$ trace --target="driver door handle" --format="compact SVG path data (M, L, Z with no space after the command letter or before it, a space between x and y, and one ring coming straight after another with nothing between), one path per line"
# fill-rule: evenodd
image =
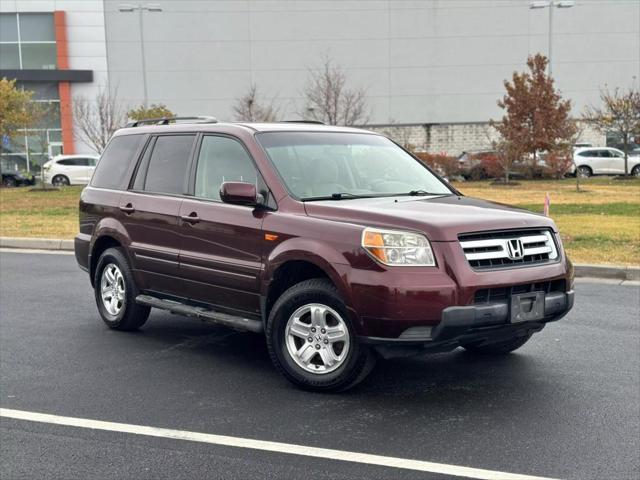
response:
M128 203L124 206L120 206L119 209L123 212L127 214L131 214L131 213L135 212L135 209L131 203Z
M193 224L200 222L200 218L196 212L192 212L188 215L181 215L180 218L184 221L188 223Z

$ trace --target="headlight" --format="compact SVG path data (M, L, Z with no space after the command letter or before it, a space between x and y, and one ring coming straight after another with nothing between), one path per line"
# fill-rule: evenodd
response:
M376 259L385 265L394 266L435 266L435 260L428 239L423 235L414 232L402 231L386 230L371 228L367 228L363 231L362 240L362 247Z

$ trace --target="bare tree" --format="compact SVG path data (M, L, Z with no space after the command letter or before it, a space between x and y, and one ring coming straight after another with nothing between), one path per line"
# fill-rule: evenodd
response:
M258 90L256 85L252 83L249 87L248 91L242 96L236 99L233 109L236 120L240 121L255 122L274 122L278 120L279 114L279 109L275 107L273 99L267 104L262 104L259 95Z
M585 120L592 123L596 129L602 133L612 133L619 137L622 143L625 157L625 176L628 175L628 155L629 145L634 136L640 135L640 91L634 88L623 90L616 88L612 91L605 87L600 90L601 107L596 107L592 105L587 107L583 116Z
M103 151L113 133L125 124L127 117L126 110L117 98L117 88L110 92L107 87L101 87L98 92L95 98L89 98L82 96L75 97L73 108L75 122L79 129L83 140L92 148L99 153Z
M309 70L309 78L303 92L305 99L305 112L299 112L300 116L332 125L349 125L366 124L369 114L366 99L366 90L362 88L347 89L347 78L344 69L338 65L334 65L330 57L325 57L323 64L320 68L313 68Z

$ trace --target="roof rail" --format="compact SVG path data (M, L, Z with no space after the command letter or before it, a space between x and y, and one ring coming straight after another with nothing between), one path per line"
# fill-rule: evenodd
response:
M125 128L129 128L147 125L168 125L172 123L182 122L187 123L217 123L217 118L210 116L185 116L183 117L166 117L145 119L128 122L125 126Z
M313 120L285 120L280 122L281 123L295 123L312 124L316 124L325 125L325 123L321 121Z

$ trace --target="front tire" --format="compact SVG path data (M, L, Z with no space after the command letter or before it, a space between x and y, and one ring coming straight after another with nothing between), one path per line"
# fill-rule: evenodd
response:
M510 353L521 347L531 338L532 334L528 334L520 337L515 337L506 341L490 344L477 346L469 345L463 346L466 350L475 354L488 355L505 355Z
M266 333L269 352L272 360L276 367L290 382L303 389L324 392L345 390L355 385L364 379L374 366L375 359L369 349L359 343L346 308L334 285L326 279L311 279L295 285L282 294L271 310L268 321Z
M139 292L135 284L127 258L119 248L109 248L103 252L98 261L94 279L94 289L96 301L101 318L108 327L115 330L130 331L136 330L146 322L151 308L139 305L134 301Z
M70 182L69 178L64 175L56 175L52 180L52 185L56 187L69 186Z
M17 183L15 179L11 177L6 177L3 181L4 186L8 188L12 188L17 186Z

